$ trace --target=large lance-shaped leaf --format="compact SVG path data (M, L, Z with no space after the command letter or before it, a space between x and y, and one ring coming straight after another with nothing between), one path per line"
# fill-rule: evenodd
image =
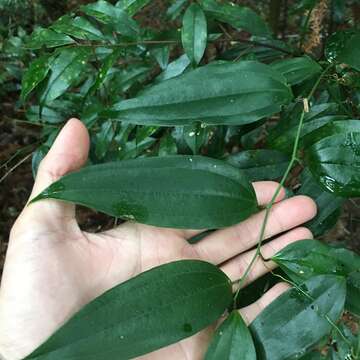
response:
M78 47L76 48L72 48L62 49L60 53L55 60L51 62L51 74L42 95L41 99L44 104L51 101L62 95L69 87L77 81L83 70L87 65L87 61L91 53L90 49Z
M217 330L206 354L205 360L256 360L256 353L251 334L246 325L239 312L235 310L229 316L221 325Z
M265 21L251 9L247 7L237 5L228 1L206 0L200 0L200 3L204 10L216 19L222 22L227 23L236 28L242 29L251 33L255 35L266 36L270 35L269 29Z
M332 326L330 321L335 322L339 319L343 310L346 292L346 287L344 278L333 275L319 275L305 282L300 288L307 294L307 296L294 287L281 295L261 312L259 316L254 320L250 327L258 354L258 360L280 360L295 359L303 355L323 337L331 331Z
M224 273L213 265L201 261L184 260L163 265L141 274L130 280L111 289L91 302L76 314L41 346L25 359L48 360L89 360L130 359L176 342L192 335L209 325L222 315L232 300L232 289L230 281Z
M304 81L312 77L322 71L322 69L320 65L309 57L303 56L305 57L292 58L278 61L270 65L278 71L285 77L289 84L295 85Z
M205 123L214 124L243 124L250 123L280 111L282 105L287 104L292 98L292 94L283 77L268 66L254 61L246 61L235 63L221 63L211 64L197 69L151 87L136 98L119 102L103 115L138 124L167 126L172 125L189 125L195 120L200 120Z
M351 251L344 248L335 248L315 240L302 240L289 245L279 252L272 258L291 279L299 283L316 275L323 274L336 274L346 277L347 281L347 302L350 306L345 306L351 311L353 311L359 315L358 311L360 307L360 288L356 279L360 273L360 256Z
M53 184L40 194L36 199L53 198L69 201L88 206L113 216L158 226L181 228L193 228L200 229L225 227L236 223L246 218L257 210L256 196L251 184L240 170L233 167L225 162L200 156L171 156L159 158L143 158L132 160L91 166L66 176Z
M329 191L339 196L349 197L360 196L360 175L358 168L360 165L360 132L346 132L330 136L325 138L316 143L306 150L306 161L310 170L317 181Z
M198 64L201 60L205 51L207 43L207 23L205 15L201 8L197 4L193 3L187 10L184 15L183 19L182 36L182 43L186 53L189 58L193 63Z

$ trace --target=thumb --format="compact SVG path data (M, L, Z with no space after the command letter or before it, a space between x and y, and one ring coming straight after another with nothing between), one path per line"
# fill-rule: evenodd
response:
M77 119L73 118L68 121L59 134L45 158L40 163L31 195L29 201L40 193L52 183L68 173L77 170L83 166L87 161L90 143L88 131L83 123ZM59 223L59 221L70 218L75 219L75 205L59 201L51 200L43 200L27 206L24 210L24 215L37 217L37 221L45 220Z

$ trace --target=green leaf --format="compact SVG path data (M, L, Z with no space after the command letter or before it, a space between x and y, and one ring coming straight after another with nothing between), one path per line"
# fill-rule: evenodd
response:
M96 139L95 153L98 159L102 159L105 155L108 150L113 139L115 135L115 132L116 128L112 122L111 121L107 121L102 124L102 125L99 133L97 134Z
M344 120L337 120L329 122L320 127L304 137L303 140L305 147L307 148L313 145L323 139L337 134L353 132L360 132L360 124L359 120L355 119L346 119Z
M50 148L44 145L41 145L33 152L32 157L32 170L33 178L35 179L40 163L46 155Z
M51 73L41 99L42 103L47 103L59 97L71 86L77 81L81 73L87 65L87 61L91 54L90 49L78 47L76 48L69 48L63 49L51 64Z
M315 345L321 338L329 333L332 327L329 321L336 322L341 315L343 310L346 292L345 280L341 277L332 275L321 275L312 278L304 283L301 288L307 295L295 288L289 290L274 300L271 304L267 306L253 322L250 327L258 354L258 360L282 360L299 358Z
M360 71L360 49L358 45L360 41L360 31L355 29L350 29L336 32L328 39L325 50L325 54L328 60L346 64L355 69Z
M175 141L171 134L166 134L163 138L162 136L159 146L158 156L166 156L173 155L177 154L177 146Z
M191 62L197 65L201 60L204 54L207 44L207 23L205 15L203 11L200 6L193 2L188 8L185 13L183 18L182 37L182 43L186 53Z
M336 224L341 212L341 207L344 201L343 199L332 194L324 190L315 180L307 167L302 173L300 179L301 185L300 189L295 193L298 195L305 195L311 197L316 202L317 208L317 212L316 217L303 225L313 232L314 238L322 235Z
M190 64L191 63L189 59L186 54L184 54L177 59L173 61L167 66L166 70L161 73L156 79L157 83L158 82L173 78L182 74Z
M45 79L50 69L50 61L52 60L52 56L48 55L43 55L37 59L32 62L27 70L23 76L22 82L21 97L22 101L25 101L28 96L36 87L41 81Z
M298 84L311 78L315 75L321 72L322 69L320 65L309 57L305 56L304 57L300 57L282 60L276 62L271 65L274 69L282 74L286 79L289 84L294 85Z
M156 141L156 139L149 137L139 142L135 139L124 144L124 146L120 146L119 148L118 159L122 160L133 159L139 156L143 155L143 153L149 149Z
M348 286L347 288L346 309L360 317L360 301L359 303L360 295L360 271L355 271L351 273L350 273L348 277L347 278L347 282Z
M251 9L247 7L237 5L231 2L223 2L216 0L200 0L200 3L205 12L212 16L219 21L227 23L234 27L238 29L242 29L251 33L255 35L266 36L270 35L269 29L265 21Z
M120 50L116 49L104 59L103 63L98 72L96 79L94 83L90 88L88 92L90 94L92 94L102 85L106 78L110 70L120 55Z
M347 281L347 303L353 304L349 308L359 310L359 305L360 285L359 281L360 267L360 256L351 251L344 248L336 248L315 240L301 240L289 245L279 252L272 258L290 278L299 283L304 280L320 274L334 274L346 277ZM360 311L356 313L360 316Z
M232 289L230 281L226 275L215 266L205 262L194 260L184 260L166 264L145 272L109 290L91 302L76 314L41 346L25 359L48 360L86 360L130 359L155 350L186 338L198 332L219 318L232 301Z
M290 107L288 112L284 114L277 126L270 130L267 139L267 146L280 151L291 153L296 136L303 105L300 106ZM299 147L303 148L303 139L325 125L334 121L348 118L342 115L336 115L338 111L337 105L332 103L326 103L313 106L307 114L306 112L303 122L303 124L300 135L300 140Z
M256 360L256 353L253 341L250 333L244 321L237 310L234 310L221 325L217 330L206 354L205 360Z
M169 46L164 46L160 47L155 47L151 49L150 48L150 53L154 56L159 65L162 70L164 70L167 68L169 60L170 53L170 49Z
M72 38L65 34L58 33L50 29L38 28L32 33L29 43L28 41L25 47L32 49L39 49L43 47L51 48L75 43L75 42Z
M207 65L177 77L150 87L139 96L135 98L119 102L103 115L127 122L146 125L170 126L177 125L188 125L198 119L205 123L212 124L244 124L253 122L280 111L282 105L288 104L292 97L291 89L286 85L283 77L268 66L260 63L250 61L234 63L221 63Z
M145 158L87 167L77 172L68 175L51 185L35 199L54 198L69 201L91 207L116 217L135 220L141 223L151 224L157 226L200 229L225 227L237 223L257 211L256 197L252 185L244 176L241 171L222 161L199 156L171 156L158 158Z
M265 149L252 150L242 151L236 154L230 155L226 159L230 164L242 170L252 181L267 180L273 180L282 176L288 167L290 160L289 156L278 151Z
M77 17L73 18L68 15L64 15L55 22L51 27L54 30L60 33L63 33L82 40L104 40L104 36L99 29L90 22L83 17Z
M187 2L187 0L175 0L167 10L166 15L173 21L180 15L185 6Z
M188 126L184 126L183 129L182 133L183 135L183 139L192 152L192 154L198 154L201 148L204 144L208 138L208 127L204 126L203 125L203 124L196 123Z
M99 0L100 1L83 6L81 6L81 10L87 15L95 17L99 21L105 24L111 25L118 32L124 35L129 36L135 36L138 34L139 30L137 23L129 17L129 14L119 7L116 7L108 2L107 1Z
M346 197L360 196L360 175L357 169L360 165L360 132L345 132L326 137L316 143L306 150L305 159L308 166L315 179L328 191L336 195Z
M116 7L118 7L124 10L131 16L133 16L138 12L152 0L121 0L116 3Z

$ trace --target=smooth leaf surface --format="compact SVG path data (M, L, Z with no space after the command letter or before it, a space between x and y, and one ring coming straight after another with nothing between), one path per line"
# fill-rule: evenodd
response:
M353 132L360 132L360 121L356 119L344 119L342 120L337 120L331 121L325 124L304 137L303 141L306 148L310 147L316 143L327 137L330 137L337 134L341 134Z
M355 69L360 71L360 50L359 46L360 38L360 31L355 29L351 29L349 30L339 31L332 35L328 40L326 45L325 54L328 60L346 64Z
M237 310L234 310L220 326L217 330L205 356L205 360L256 360L256 353L251 334L244 321Z
M129 17L129 14L119 7L117 7L104 0L99 0L99 1L89 4L82 6L81 9L87 15L95 17L99 22L110 25L118 32L124 35L131 36L136 36L139 31L138 26L134 20Z
M116 3L116 7L118 7L124 10L131 16L133 16L134 15L150 2L152 0L120 0Z
M280 111L282 105L287 104L292 98L292 94L283 77L268 66L254 61L246 61L235 63L220 63L207 65L177 77L150 87L139 96L135 98L119 102L103 115L123 121L137 124L166 126L181 125L188 125L198 119L205 123L212 124L244 124L253 122Z
M37 199L53 198L70 201L90 207L116 217L133 220L140 222L157 226L200 229L225 227L237 223L257 211L256 195L251 184L241 171L222 161L212 159L199 156L170 156L159 158L143 158L88 167L68 175L48 187Z
M231 155L226 158L227 162L243 171L252 181L271 180L277 179L283 175L289 165L290 159L288 155L275 150L261 149L252 150L242 151L236 154Z
M22 81L21 98L24 102L28 96L36 87L41 81L45 79L50 69L50 62L52 57L48 55L44 55L33 61L30 65L28 69L24 75Z
M185 54L168 64L167 68L159 75L156 79L158 82L170 79L180 75L185 71L190 64L191 62L189 58L188 58L186 54Z
M91 360L128 359L144 354L191 336L212 323L219 317L232 302L232 289L230 281L224 273L215 266L201 261L184 260L166 264L145 272L109 290L88 304L76 314L41 346L25 359L48 360Z
M304 280L320 274L334 274L344 276L347 280L347 304L350 304L349 310L354 311L360 316L359 308L360 290L359 276L360 272L360 256L351 251L344 248L335 248L316 240L302 240L289 245L279 252L272 258L290 278L299 283Z
M89 91L90 94L96 91L102 85L105 80L107 75L114 64L120 55L120 51L116 49L114 51L105 58L102 65L99 70L94 83L90 88Z
M164 70L167 68L169 60L170 54L170 50L169 46L163 46L161 47L155 47L151 49L150 48L150 52L154 57L162 70Z
M313 234L316 237L322 235L336 224L341 212L341 207L344 201L344 199L337 196L326 191L316 181L307 167L301 174L300 181L301 185L300 189L295 193L298 195L305 195L311 197L316 202L317 208L317 212L316 217L304 224Z
M80 16L73 18L68 15L64 15L55 22L51 27L54 30L60 33L63 33L82 40L103 40L104 36L101 31L85 18Z
M51 101L62 95L74 82L78 81L79 76L83 70L87 65L87 61L91 54L90 48L69 48L61 50L58 56L51 63L51 73L41 99L44 104Z
M250 327L257 351L258 360L281 360L298 358L302 356L324 336L330 333L332 326L328 320L329 319L333 322L337 321L341 315L344 307L346 288L345 280L341 277L333 275L319 275L308 280L301 285L302 292L295 288L289 290L280 296L263 310L260 314L253 322Z
M316 62L309 57L305 56L304 57L300 57L282 60L276 62L271 65L274 69L282 74L286 79L289 84L294 85L298 84L308 79L321 72L322 70L321 66Z
M269 29L265 21L257 14L251 9L247 7L237 5L231 2L223 2L215 0L200 0L200 3L204 10L216 19L222 22L227 23L236 28L245 30L255 35L266 36L270 35Z
M65 34L58 33L50 29L38 28L33 33L30 39L28 43L27 41L26 47L32 49L39 49L43 47L51 48L75 43L74 39L69 36Z
M203 11L200 6L195 3L189 6L185 13L183 18L182 37L182 43L186 53L188 57L192 63L198 64L201 60L205 51L207 43L207 23L205 15Z
M345 132L324 138L306 150L306 162L315 179L325 188L330 192L340 196L347 197L360 196L360 175L358 168L360 165L360 132Z
M110 121L107 121L102 124L100 131L96 136L96 140L95 153L98 159L102 159L105 155L110 146L111 143L115 135L115 128L114 124Z

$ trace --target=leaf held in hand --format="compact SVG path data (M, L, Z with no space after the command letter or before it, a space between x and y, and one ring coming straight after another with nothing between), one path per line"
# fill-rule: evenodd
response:
M166 227L203 229L208 228L220 228L235 224L257 211L256 195L251 184L239 169L233 167L225 162L200 156L170 156L159 158L141 158L133 160L91 166L65 176L42 192L35 200L47 198L53 198L78 203L120 218L134 220L142 223Z
M89 360L130 359L155 350L189 337L206 327L220 317L232 301L232 287L229 278L214 265L202 261L192 260L184 260L166 264L147 271L107 291L85 306L66 323L42 345L26 358L26 360Z

